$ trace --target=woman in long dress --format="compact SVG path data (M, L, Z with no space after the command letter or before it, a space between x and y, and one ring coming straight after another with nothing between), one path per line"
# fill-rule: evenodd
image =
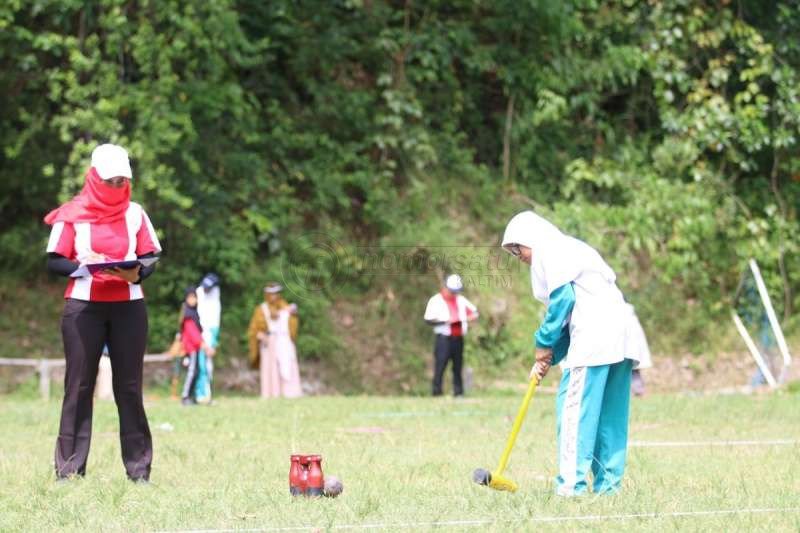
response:
M290 398L299 397L302 393L295 343L298 329L297 306L289 303L281 296L282 286L276 283L270 283L264 289L265 301L254 309L248 330L251 366L260 370L261 397L268 398L281 396Z

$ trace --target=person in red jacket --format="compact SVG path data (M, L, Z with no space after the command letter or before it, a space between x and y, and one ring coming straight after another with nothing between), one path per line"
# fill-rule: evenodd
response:
M203 341L202 328L197 310L197 296L194 287L187 289L181 315L180 338L188 362L187 373L182 392L182 405L192 405L197 403L194 395L195 385L199 374L198 363L198 352L202 349L208 354L213 356L214 350Z
M141 205L130 200L133 173L127 151L119 145L103 144L94 148L81 192L48 214L43 221L52 226L47 246L47 270L68 279L61 324L66 364L62 407L54 458L55 473L59 480L85 476L92 434L93 393L103 346L107 344L113 373L113 391L118 410L122 459L128 477L135 482L145 482L149 479L153 455L152 440L143 402L143 361L148 335L148 319L142 282L155 271L154 259L161 251L161 245L149 217ZM89 270L93 264L120 261L138 261L134 268L107 268L103 270Z
M453 396L462 396L464 392L462 374L464 343L464 336L467 331L469 323L477 319L479 315L476 306L460 293L464 290L461 277L456 274L450 274L446 279L441 291L429 299L424 315L424 319L429 325L433 326L436 337L434 348L434 371L432 392L434 396L441 396L443 391L442 384L444 374L448 361L452 360L453 380Z

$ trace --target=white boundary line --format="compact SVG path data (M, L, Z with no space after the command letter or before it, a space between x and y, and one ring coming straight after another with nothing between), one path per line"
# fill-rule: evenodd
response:
M235 532L240 533L296 531L316 531L324 529L336 530L395 529L411 529L420 528L481 526L504 523L547 523L570 522L595 522L617 520L700 517L709 516L721 516L743 514L761 514L794 513L800 512L800 507L787 507L783 508L760 508L693 511L659 512L604 515L550 516L502 520L484 519L422 522L390 523L347 524L324 526L294 526L241 529L219 529L177 530L173 531L197 533L220 533ZM168 533L164 531L159 533Z
M729 446L761 446L784 445L800 445L800 440L796 439L774 439L770 440L733 440L709 441L629 441L629 447L684 447Z
M354 415L365 418L398 418L431 417L464 416L479 416L490 415L491 412L483 410L462 410L458 411L407 411L354 413Z

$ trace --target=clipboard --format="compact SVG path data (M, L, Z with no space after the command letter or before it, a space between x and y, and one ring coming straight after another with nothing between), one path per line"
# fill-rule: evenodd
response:
M160 257L147 257L131 260L105 262L99 263L94 263L82 265L71 274L70 277L77 278L90 276L103 270L115 268L126 269L134 268L138 265L145 267L150 266L158 261Z

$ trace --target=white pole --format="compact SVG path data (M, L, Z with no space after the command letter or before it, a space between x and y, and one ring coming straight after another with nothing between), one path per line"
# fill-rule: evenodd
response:
M41 359L38 366L39 376L40 377L39 386L40 394L43 400L48 400L50 396L50 371L49 364L47 359Z
M98 367L98 375L97 375L95 391L97 398L103 400L114 400L113 388L112 369L109 357L101 356Z
M756 346L743 324L740 318L736 312L732 310L732 317L738 332L745 342L751 354L768 383L771 387L776 388L777 386L777 382L763 359Z
M777 318L759 268L755 260L751 259L749 264L755 278L756 284L773 331L775 335L777 343L782 355L785 369L789 367L791 363L791 357L781 328Z

